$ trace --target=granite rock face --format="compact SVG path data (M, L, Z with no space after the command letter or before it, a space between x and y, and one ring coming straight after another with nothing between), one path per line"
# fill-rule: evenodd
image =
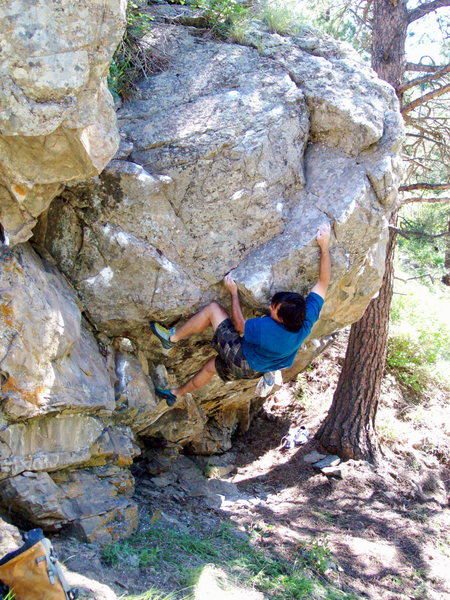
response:
M131 493L133 478L127 469L140 451L128 425L115 423L114 375L108 370L108 364L91 332L83 323L75 293L53 265L37 256L29 246L21 245L12 251L3 246L0 250L0 287L2 291L0 306L0 373L1 377L0 446L0 503L14 513L19 513L33 523L48 529L70 524L88 539L107 541L124 533L123 519L129 520L128 529L137 517L137 507L128 497Z
M53 203L36 233L75 287L93 323L110 338L126 335L132 339L137 356L146 357L150 373L156 363L166 364L171 385L190 377L211 354L209 332L184 342L165 354L150 333L149 318L175 325L210 300L229 301L220 281L231 270L244 300L246 316L259 315L273 293L284 288L307 293L318 278L319 252L314 238L319 224L333 222L332 248L333 278L323 312L290 374L300 371L320 351L334 332L359 319L382 281L388 217L396 202L396 190L401 170L398 154L403 132L396 96L347 46L317 38L309 31L294 38L271 34L258 26L248 32L245 46L200 39L192 29L155 20L150 42L165 56L168 67L141 84L136 98L124 104L118 114L122 142L116 157L97 179L69 186ZM233 432L248 427L254 382L225 383L216 378L194 397L206 420L202 435L186 443L194 452L209 453L229 449ZM177 10L161 6L154 8L160 17Z
M166 69L143 80L134 99L123 104L118 113L121 143L113 161L98 175L111 153L114 135L110 129L102 160L91 154L84 162L71 135L83 137L92 117L101 126L91 102L94 88L101 99L107 51L88 52L89 77L74 69L66 84L57 83L52 118L27 108L18 95L2 118L16 110L15 135L10 120L3 124L0 152L14 141L36 152L35 173L17 183L46 199L32 211L8 195L0 220L15 243L27 238L31 224L41 211L31 245L0 248L0 503L48 530L68 526L87 540L103 542L131 532L137 518L130 465L142 449L153 475L168 469L180 450L206 455L228 451L234 432L247 430L257 407L254 381L224 383L216 376L208 386L170 406L156 397L154 388L183 382L213 355L209 330L164 351L150 331L149 319L176 325L210 300L229 301L220 281L231 270L239 286L246 317L260 315L273 293L285 288L307 294L318 278L319 252L315 239L318 225L331 221L333 278L322 314L288 374L293 377L324 348L335 332L358 319L378 289L383 273L388 217L396 205L396 190L401 171L398 154L403 132L395 94L349 48L307 32L294 38L282 37L255 25L241 45L201 38L193 28L167 22L180 10L185 16L190 9L157 4L149 41L164 57ZM23 87L36 85L36 99L52 88L52 69L44 60L36 72L15 74ZM106 2L103 23L106 33L120 22L121 6ZM42 152L40 144L49 145L61 159L65 148L59 135L72 149L64 167ZM82 5L77 18L98 10L97 2ZM55 179L37 179L48 167ZM71 181L61 193L60 181ZM72 45L78 44L75 24Z
M117 150L118 136L112 97L106 86L106 76L111 58L121 38L125 24L126 0L84 0L74 3L67 0L41 0L31 3L20 0L2 4L0 8L0 43L2 58L0 69L0 220L13 244L27 240L39 214L45 210L65 182L90 177L101 171Z

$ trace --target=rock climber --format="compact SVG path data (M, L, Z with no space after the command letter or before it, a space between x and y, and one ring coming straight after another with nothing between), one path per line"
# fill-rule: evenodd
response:
M155 388L156 394L172 406L180 396L205 386L216 372L223 381L246 379L256 379L268 372L290 367L293 363L297 352L319 317L331 276L331 262L329 249L330 233L331 229L329 224L324 224L318 228L316 239L320 249L319 279L305 299L299 294L294 292L278 292L272 297L268 316L245 320L240 304L237 285L229 273L223 281L231 296L231 319L220 303L212 302L203 308L180 327L168 329L155 322L150 322L151 329L165 349L170 349L179 341L191 335L201 333L211 325L215 331L211 342L218 355L210 358L198 373L181 386L168 389Z

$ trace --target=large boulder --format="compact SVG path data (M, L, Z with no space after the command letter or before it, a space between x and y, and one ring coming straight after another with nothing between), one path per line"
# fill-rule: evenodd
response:
M228 302L220 281L231 270L239 285L247 316L259 315L273 293L283 288L307 293L318 278L319 252L314 238L319 224L333 222L332 250L333 278L321 317L301 352L292 374L304 367L322 349L331 334L360 318L382 281L389 215L396 205L396 190L401 170L398 155L403 133L396 95L348 46L319 38L309 30L294 38L269 33L258 25L249 30L243 46L201 38L190 28L164 22L165 10L172 19L175 8L159 5L149 41L165 59L167 69L142 81L135 99L125 103L118 113L122 142L117 155L98 178L69 186L52 204L36 233L36 239L50 251L77 291L93 323L111 339L125 335L133 340L135 352L150 372L161 361L168 368L171 385L189 377L211 356L210 333L199 335L164 354L149 331L149 318L174 325L213 298ZM202 434L183 441L194 451L208 453L229 449L232 432L248 427L250 401L254 394L254 382L224 383L215 377L209 386L193 396L206 418Z
M27 240L39 214L45 210L66 181L81 180L99 173L115 153L119 141L112 97L106 86L106 76L111 58L124 32L126 0L81 0L75 3L68 0L38 0L32 3L22 0L3 4L0 10L2 60L0 66L0 220L12 244Z
M75 292L49 259L38 256L28 244L11 249L0 246L0 375L1 379L0 414L0 506L38 526L52 531L66 526L86 540L104 543L130 534L137 524L137 506L131 498L134 481L129 468L147 438L158 439L177 451L200 436L207 418L189 395L174 411L155 397L153 379L144 372L138 359L130 352L125 340L107 347L95 338L87 321L83 319Z
M240 45L200 37L195 29L166 21L181 9L185 19L190 9L157 4L150 9L156 14L148 40L167 68L140 83L136 96L118 111L121 145L113 161L99 174L116 147L114 121L104 83L107 64L122 27L123 2L80 2L74 10L63 2L34 3L34 30L20 13L20 0L6 9L10 45L16 38L14 22L26 32L20 52L11 46L0 69L9 68L3 90L15 91L1 115L0 151L6 153L0 173L3 182L0 220L14 244L27 238L38 215L32 243L0 248L0 504L48 530L68 526L88 540L103 542L131 532L137 518L130 464L143 448L155 473L182 449L203 455L229 450L234 432L246 430L257 407L253 381L224 383L216 376L207 387L169 407L155 396L154 385L172 385L192 375L213 354L208 331L165 351L150 332L149 318L175 325L212 299L229 302L220 280L231 270L238 282L246 316L260 315L272 294L282 288L307 293L318 278L319 251L314 238L319 224L333 222L332 247L333 280L319 321L299 353L291 375L304 368L338 330L358 319L379 287L383 273L388 218L395 207L402 128L396 95L346 46L319 37L309 30L293 38L272 34L256 23ZM41 62L38 41L54 35ZM72 19L65 36L57 36L64 14ZM96 49L94 30L102 36L101 49ZM59 193L61 181L70 181L63 192ZM157 447L164 447L162 456L154 456Z

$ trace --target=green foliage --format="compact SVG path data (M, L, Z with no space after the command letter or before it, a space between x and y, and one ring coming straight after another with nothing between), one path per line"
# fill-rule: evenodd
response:
M315 578L314 573L320 578L329 566L331 554L323 540L299 546L299 551L289 560L265 549L261 549L247 536L238 535L231 525L223 524L216 530L207 535L174 530L153 522L147 528L126 541L109 544L103 548L103 560L109 565L115 566L121 561L122 569L127 563L127 557L133 555L139 557L139 567L151 566L162 570L167 562L177 566L182 589L174 593L174 597L192 598L190 592L187 597L185 591L194 588L206 565L223 569L229 578L238 586L254 586L276 600L311 598L312 591L319 590L320 597L332 600L350 600L350 596L344 594L330 583L325 585L323 581ZM171 596L162 595L156 590L150 590L144 594L136 596L129 596L124 600L170 600ZM254 532L256 537L261 537L259 531L270 531L270 527L260 523L259 530Z
M202 9L204 18L207 26L212 32L220 36L225 37L233 31L237 34L239 27L245 20L248 14L248 9L244 7L241 3L236 0L198 0L196 3L197 8Z
M145 34L150 30L152 17L144 13L138 2L128 1L126 18L127 22L125 33L113 56L110 66L108 78L108 85L110 90L115 97L127 98L131 96L137 81L155 70L160 70L159 63L152 54L150 46L144 39Z
M307 409L312 408L315 402L315 400L311 395L308 389L308 383L306 373L302 372L297 376L296 380L296 384L295 397L299 405Z
M306 566L308 566L321 575L324 575L330 566L331 558L331 551L325 538L320 538L322 539L312 541L310 544L304 544L300 545L301 552L300 553L300 561Z
M399 251L402 256L401 260L406 263L410 270L414 270L419 275L429 274L439 279L444 273L444 263L447 244L447 237L431 238L416 236L411 236L407 239L399 235L398 242ZM441 233L447 230L448 222L450 215L450 208L447 204L431 203L414 203L404 207L401 213L400 225L403 230L422 232L433 235Z
M301 17L298 11L296 11L292 3L286 3L281 0L275 0L265 5L262 16L263 20L272 32L282 35L288 35L295 34L298 30L301 24Z
M402 290L394 296L391 309L391 324L388 344L387 363L388 368L398 381L411 391L422 394L430 383L442 387L450 387L449 373L450 351L450 324L447 317L448 311L448 302L445 289L442 294L438 285L431 289L415 280L396 284L395 290ZM407 275L402 273L401 277L406 279Z
M166 594L162 593L158 590L153 588L141 594L129 596L127 596L122 600L175 600L175 596L172 594Z
M424 391L429 380L429 375L426 366L428 356L427 349L422 346L419 341L412 336L407 334L400 335L391 337L388 342L387 361L388 366L399 382L412 390L420 393Z

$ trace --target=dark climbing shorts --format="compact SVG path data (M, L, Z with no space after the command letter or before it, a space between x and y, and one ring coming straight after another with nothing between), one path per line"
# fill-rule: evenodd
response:
M216 370L219 376L223 381L227 381L243 379L256 379L262 376L263 373L253 370L246 360L243 354L242 343L242 339L233 324L231 319L229 318L219 324L214 334L211 344L218 353L215 362Z

